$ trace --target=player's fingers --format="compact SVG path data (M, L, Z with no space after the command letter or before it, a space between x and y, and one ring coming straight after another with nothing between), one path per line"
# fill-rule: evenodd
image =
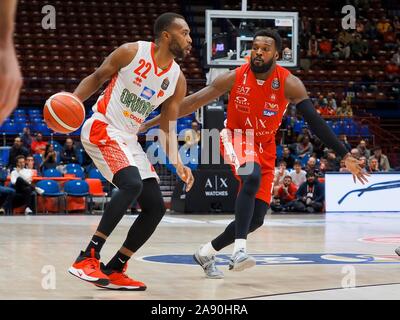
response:
M360 173L360 179L364 181L366 183L368 183L368 179L366 177L363 173Z
M356 182L356 176L357 175L353 174L353 180L355 184Z
M194 179L194 178L191 172L189 172L187 180L186 191L189 191L193 185Z

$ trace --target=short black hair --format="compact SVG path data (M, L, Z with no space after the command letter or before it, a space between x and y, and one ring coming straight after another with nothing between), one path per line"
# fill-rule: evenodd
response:
M23 155L19 155L15 158L17 163L19 161L17 160L24 159L25 161L25 156Z
M174 21L176 19L181 19L185 20L185 18L181 15L176 13L170 12L166 12L157 17L154 24L154 35L157 40L160 37L162 32L167 30L171 25Z
M253 40L254 41L256 37L269 37L274 39L277 51L281 51L282 47L282 39L278 32L279 31L277 31L273 29L261 29L255 33Z

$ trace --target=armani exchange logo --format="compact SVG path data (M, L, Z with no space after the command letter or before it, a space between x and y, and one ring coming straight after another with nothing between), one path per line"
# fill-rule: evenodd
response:
M205 195L208 196L228 196L228 190L227 178L218 177L216 174L213 178L207 178L207 180L205 186Z

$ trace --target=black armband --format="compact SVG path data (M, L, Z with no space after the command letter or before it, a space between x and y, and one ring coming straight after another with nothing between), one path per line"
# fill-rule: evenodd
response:
M314 107L310 99L305 99L296 105L296 109L300 112L310 128L326 146L334 150L339 156L344 157L348 152L347 150L321 116L317 112Z

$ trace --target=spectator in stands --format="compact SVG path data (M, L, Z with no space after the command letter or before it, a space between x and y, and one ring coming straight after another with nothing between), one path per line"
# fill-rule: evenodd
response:
M289 175L289 173L287 169L287 165L285 161L281 161L279 164L278 168L275 169L274 180L274 184L273 182L274 188L274 193L275 195L279 188L283 183L284 177L288 175Z
M361 140L357 148L359 152L360 157L363 156L369 159L371 155L370 151L367 147L367 144L365 140Z
M337 108L336 112L338 116L348 117L352 117L353 116L353 112L351 106L346 100L342 100L341 105L339 108Z
M376 25L376 29L378 33L378 36L382 41L385 33L389 32L392 28L389 20L384 16L378 21L378 22Z
M328 107L336 111L337 107L337 105L335 97L335 93L333 92L329 92L327 96L327 101Z
M325 198L324 190L324 186L318 180L314 172L307 172L306 179L307 177L307 181L300 186L296 194L297 200L291 203L291 209L298 212L304 212L313 213L320 212L323 210Z
M32 155L28 155L26 158L26 168L29 169L36 171L35 167L34 158Z
M62 164L77 163L78 163L78 157L76 148L72 139L71 138L67 138L64 146L62 152L61 156L61 160Z
M331 58L332 56L332 42L324 36L323 36L321 41L319 44L320 59L321 58Z
M328 149L326 155L326 161L327 171L337 171L339 167L339 163L335 152L331 149Z
M359 159L360 155L358 148L352 148L350 152L352 156L356 158L357 159Z
M359 160L361 163L359 164L362 169L363 172L367 172L367 158L364 156L360 156Z
M352 35L346 31L344 30L342 31L341 31L338 37L338 41L335 47L334 48L333 55L335 58L342 59L347 59L350 57L351 51L350 45L352 40Z
M350 144L347 139L347 136L343 134L339 136L339 139L343 144L348 151L350 151L352 148Z
M393 55L391 59L391 61L395 64L396 64L397 67L400 67L400 47L398 47L396 52Z
M361 20L357 20L356 25L356 30L357 34L363 35L361 34L363 34L365 30L363 22Z
M276 161L279 163L283 161L286 163L288 169L293 169L293 167L295 160L293 156L292 156L289 148L285 146L284 148L283 146L282 156Z
M22 141L20 137L16 137L14 140L14 144L10 150L8 165L9 168L12 169L16 166L16 160L17 156L22 155L25 157L29 154L29 152L27 148L26 148L22 145Z
M351 55L353 59L360 60L365 58L365 57L368 53L368 46L366 46L365 42L361 39L361 35L360 34L356 34L354 37L354 39L351 44Z
M12 209L12 201L15 195L15 189L8 187L4 185L6 180L7 180L8 173L5 167L1 167L0 170L0 214L10 213Z
M297 138L297 142L299 142L303 141L304 137L307 136L311 142L312 138L312 135L307 125L304 125L302 128L302 130L300 134L299 134Z
M345 163L344 159L343 161L342 159L340 162L340 167L339 172L348 173L350 173L350 171L346 168Z
M30 128L28 127L24 127L21 135L21 139L23 143L24 147L26 147L29 151L31 148L31 144L33 140L33 139L30 132Z
M312 35L308 42L308 47L307 56L313 58L317 57L319 54L319 49L318 42L315 35Z
M328 162L326 158L322 158L320 159L319 170L319 176L324 177L326 172L331 171L333 171L329 169L329 165Z
M378 160L374 158L371 158L369 161L368 171L369 173L380 172Z
M376 39L377 35L377 31L376 27L370 20L366 19L364 21L364 36L369 39Z
M43 155L45 151L47 143L48 142L43 141L43 137L42 133L38 132L37 134L36 132L36 137L32 142L31 146L31 150L33 154L39 154Z
M373 151L374 153L369 159L371 163L372 158L373 159L376 159L378 163L379 170L384 171L386 172L390 170L390 164L387 156L383 154L382 155L382 150L380 146L376 146Z
M35 210L35 204L34 197L32 193L35 190L39 194L43 194L44 190L40 188L32 186L33 170L25 168L25 158L22 154L16 157L16 167L11 173L11 182L16 192L13 202L13 207L18 207L26 205L25 214L32 214Z
M57 155L55 149L54 151L54 146L50 143L49 142L46 146L45 152L43 157L43 161L40 166L40 170L43 172L44 170L51 169L55 169L57 166Z
M400 76L400 68L392 61L390 61L388 65L386 65L385 69L385 73L387 80L388 81L392 81Z
M308 160L306 165L304 169L305 169L306 172L313 172L319 175L319 169L317 165L317 159L314 157L310 157Z
M296 160L294 164L294 171L293 169L290 173L290 177L292 178L292 182L298 187L303 183L306 181L306 173L303 169L302 171L301 162L297 160Z
M290 175L288 175L283 178L283 183L279 189L278 188L277 194L273 199L272 203L271 204L271 208L274 212L278 212L285 211L289 203L290 203L296 199L297 186L292 182L292 179Z
M198 145L199 141L200 141L201 135L199 128L199 125L197 121L192 121L191 128L191 129L186 130L184 133L184 138L185 142L184 147L189 149L190 148L195 145Z
M304 136L301 142L297 143L296 148L296 155L301 158L302 158L307 155L309 155L310 156L313 152L313 146L311 142L310 143L310 139L308 136Z

